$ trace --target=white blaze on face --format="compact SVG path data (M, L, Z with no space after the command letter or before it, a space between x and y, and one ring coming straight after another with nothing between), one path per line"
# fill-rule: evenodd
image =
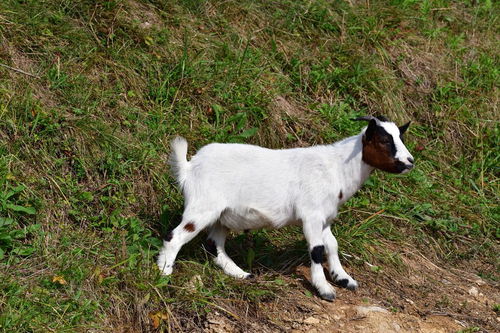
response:
M408 150L402 141L400 137L400 131L398 127L394 123L390 122L380 122L380 126L384 128L384 130L392 136L396 149L396 153L395 158L400 161L408 165L413 165L413 157Z

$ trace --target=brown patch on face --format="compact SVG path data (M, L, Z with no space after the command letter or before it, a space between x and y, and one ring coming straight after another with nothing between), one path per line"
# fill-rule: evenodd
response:
M367 139L367 135L363 136L362 142L363 144L363 153L362 157L363 161L371 166L390 173L400 173L406 169L405 165L394 157L395 153L396 153L392 136L391 136L381 128L372 128Z
M338 196L338 197L340 201L343 197L343 193L341 189Z
M374 136L371 141L367 142L363 137L363 154L362 158L364 162L374 167L388 172L395 173L400 173L402 170L400 165L399 167L400 162L391 156L390 148L385 144L377 140L377 136Z
M185 230L189 232L194 232L195 230L195 225L191 222L189 223L187 223L184 227Z

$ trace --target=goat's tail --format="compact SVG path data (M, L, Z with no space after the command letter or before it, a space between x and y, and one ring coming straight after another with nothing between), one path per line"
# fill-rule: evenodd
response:
M185 138L178 136L171 141L171 149L172 151L169 159L169 163L173 172L174 176L179 184L181 188L182 188L186 179L190 164L187 160L187 154L188 144Z

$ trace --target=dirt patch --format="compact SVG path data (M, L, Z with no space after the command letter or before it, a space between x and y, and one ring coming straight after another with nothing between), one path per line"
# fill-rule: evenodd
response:
M446 333L455 331L465 328L450 317L434 315L423 318L409 314L392 312L380 306L365 302L361 305L355 304L359 301L344 294L344 299L339 299L331 303L312 298L298 300L297 306L306 308L310 310L302 313L287 313L279 318L274 319L283 322L275 327L267 323L263 325L253 321L245 323L245 328L218 313L210 313L205 324L205 331L217 333L222 332L280 332L284 331L291 332L333 332L337 333L346 332L387 333L397 332Z
M3 40L0 44L0 58L5 58L11 61L10 67L22 71L22 72L1 67L0 70L6 71L11 79L20 87L24 87L27 85L31 88L33 96L35 99L48 108L54 108L57 104L57 99L40 78L41 74L42 75L40 66L35 59L26 55L10 44L7 40ZM11 88L12 92L17 89Z
M319 131L319 127L314 122L310 114L310 110L300 105L290 98L283 96L276 96L271 102L268 108L269 114L267 121L269 125L262 128L269 129L269 133L262 134L265 138L264 142L272 142L272 146L283 147L292 146L297 147L310 146L307 142L311 137L315 137Z
M314 314L296 323L296 328L292 329L292 332L363 332L371 333L414 332L428 333L433 332L455 332L462 327L451 318L434 316L423 319L413 315L402 313L395 313L376 305L370 304L360 305L352 304L344 300L339 300L334 303L330 303L324 304L322 311Z
M136 1L129 0L124 3L124 10L125 14L123 17L124 19L134 23L138 24L139 28L146 30L154 27L158 28L163 26L162 20L157 13L157 10L151 5L144 4Z
M337 299L333 302L327 302L318 298L309 284L309 268L301 265L296 268L292 275L297 277L286 279L289 284L288 294L272 302L260 304L257 312L250 315L242 313L238 320L222 313L209 313L203 329L207 332L365 332L371 333L402 332L441 333L454 332L474 327L483 332L500 331L500 319L493 306L500 302L500 293L497 283L485 280L470 272L447 266L439 266L414 249L400 254L406 268L398 270L390 268L376 272L366 267L360 266L347 268L360 283L360 288L354 292L345 289L337 288Z

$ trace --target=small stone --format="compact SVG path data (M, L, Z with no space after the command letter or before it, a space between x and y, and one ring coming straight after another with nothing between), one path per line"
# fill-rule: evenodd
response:
M478 280L475 280L475 283L480 286L484 285L486 284L484 280L480 279L476 279Z
M303 323L311 325L315 324L319 324L320 322L320 320L316 318L312 317L311 317L304 319Z
M477 297L479 294L478 289L475 287L471 287L468 292L471 296L473 296Z
M356 309L359 316L365 316L369 313L372 312L389 313L389 311L383 308L376 306L357 306Z
M204 285L202 279L200 275L196 275L186 284L186 288L190 291L194 292L199 288L203 287Z
M214 319L208 319L208 323L218 325L222 325L223 323L221 321Z
M399 331L401 330L401 326L399 324L395 323L393 323L393 326L395 331Z
M414 301L410 300L412 299L406 298L404 299L409 303L413 305L415 304Z

